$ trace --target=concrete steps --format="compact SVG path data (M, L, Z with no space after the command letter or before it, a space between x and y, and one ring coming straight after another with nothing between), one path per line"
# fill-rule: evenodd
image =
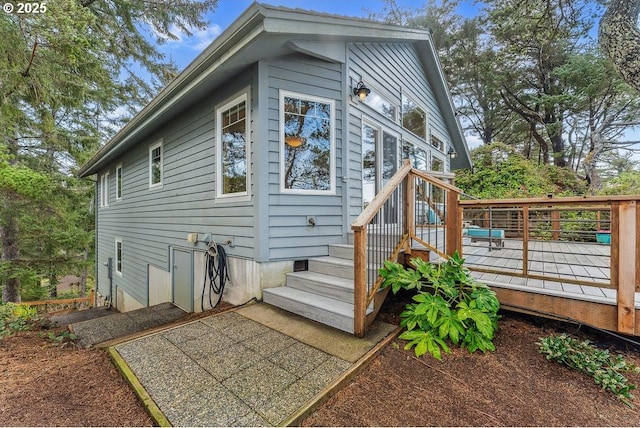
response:
M329 256L309 259L308 271L288 273L286 286L263 289L263 301L274 306L347 332L353 333L354 313L353 297L354 285L353 245L345 244L329 245ZM372 312L374 308L369 308L368 313Z

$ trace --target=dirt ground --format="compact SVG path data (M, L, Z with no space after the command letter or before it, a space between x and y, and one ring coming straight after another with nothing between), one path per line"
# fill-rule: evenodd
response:
M587 336L603 345L606 337L585 335L584 331L573 326L505 313L495 343L498 351L488 354L472 354L458 350L444 356L442 363L430 357L414 358L412 351L404 351L399 340L384 349L359 376L302 422L306 426L601 426L640 426L640 396L634 399L633 408L627 407L611 393L603 391L589 378L546 360L538 351L535 342L541 337L566 331L582 338ZM28 332L0 340L0 426L147 426L153 424L144 409L102 349L55 348L37 332ZM388 321L397 321L400 303L391 301L381 316ZM624 351L630 361L640 365L640 352L617 341L616 348ZM640 385L640 374L630 374L628 379Z

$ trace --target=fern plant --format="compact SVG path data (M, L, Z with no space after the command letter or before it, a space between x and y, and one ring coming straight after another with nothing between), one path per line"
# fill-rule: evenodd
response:
M484 352L496 350L492 340L498 324L498 312L500 305L495 293L486 285L474 279L467 268L463 267L464 259L456 252L450 259L443 263L435 265L418 258L411 259L412 268L406 268L400 264L387 261L378 273L384 278L381 288L390 287L394 295L401 289L417 291L412 298L415 303L409 303L400 315L402 327L407 328L399 337L408 341L404 349L414 348L415 356L420 356L428 352L437 359L442 359L442 352L450 353L450 344L463 347L471 352L479 350Z

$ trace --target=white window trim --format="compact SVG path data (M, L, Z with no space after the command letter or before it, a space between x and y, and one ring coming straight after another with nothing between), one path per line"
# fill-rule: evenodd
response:
M216 201L221 202L230 202L251 201L251 177L252 173L251 166L251 110L250 87L247 87L238 94L224 101L215 108L216 138ZM221 113L244 101L246 108L245 116L246 156L247 171L246 184L246 191L242 192L228 193L223 193L222 158L222 146L220 143L222 140L222 126Z
M123 170L122 163L121 163L116 166L115 173L115 200L118 201L122 201L123 187ZM120 195L118 195L118 189L120 186ZM117 174L119 170L120 174Z
M150 189L155 188L163 188L164 162L165 155L164 153L163 142L164 141L160 140L155 143L149 146L148 165L148 181ZM160 147L160 182L158 183L152 183L152 156L153 150Z
M114 264L113 268L115 273L122 278L123 274L122 270L124 255L124 249L123 242L122 238L117 238L116 236L115 240L114 251ZM118 270L118 244L120 244L121 249L121 253L120 262L121 270Z
M279 157L280 192L284 194L319 195L336 195L336 143L335 136L336 132L335 121L335 100L325 98L317 97L302 93L280 90L279 93ZM330 122L330 128L331 132L330 137L330 188L326 190L286 189L284 180L285 174L284 170L285 160L284 146L285 142L284 127L284 97L297 98L322 103L329 104L331 113Z
M109 185L109 172L105 172L101 177L101 181L100 185L101 191L101 207L108 207L109 205L109 190L110 192Z

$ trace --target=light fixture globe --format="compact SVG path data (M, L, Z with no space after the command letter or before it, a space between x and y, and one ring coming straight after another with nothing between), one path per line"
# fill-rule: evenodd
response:
M304 143L304 138L296 135L291 135L293 136L286 136L285 139L285 143L289 146L293 148L301 147Z
M457 155L457 153L453 147L454 146L449 146L449 149L447 153L450 157L452 159L456 157Z
M361 100L359 101L364 101L369 94L370 94L371 90L365 86L362 80L361 79L353 90L354 95L359 96L357 97Z

